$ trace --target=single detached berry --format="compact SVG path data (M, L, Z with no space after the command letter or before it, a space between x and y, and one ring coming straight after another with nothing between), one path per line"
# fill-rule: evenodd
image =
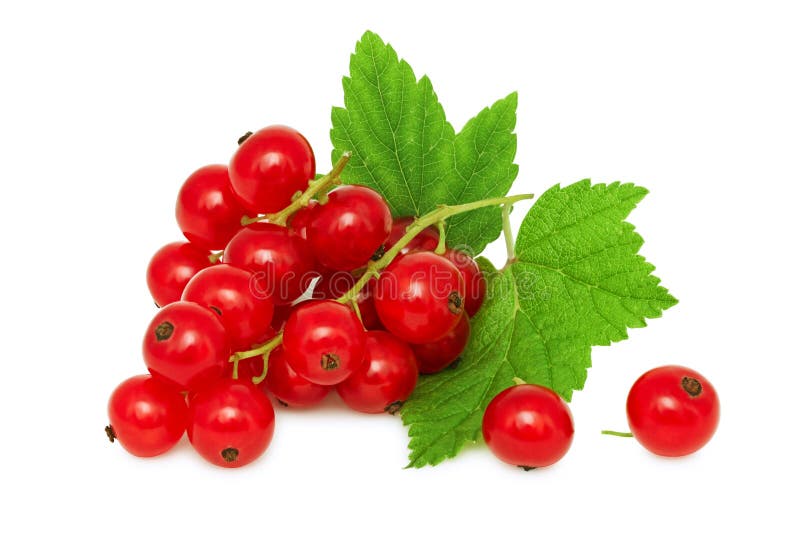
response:
M270 126L256 132L245 139L238 148L230 162L230 174L233 190L251 215L277 212L290 204L294 195L305 190L316 172L314 153L308 141L297 131L285 126Z
M188 242L174 242L166 245L158 250L151 259L148 265L146 277L149 290L156 304L160 307L179 300L188 281L201 270L212 265L209 258L211 253Z
M388 412L392 414L396 413L414 389L418 379L418 370L415 356L408 344L384 331L371 331L366 334L364 363L347 379L336 386L337 392L349 407L360 412L371 413Z
M319 275L316 269L316 263L311 247L306 240L292 233L288 228L270 223L258 222L241 229L231 240L225 249L222 259L225 263L251 271L255 274L253 286L257 295L264 297L271 297L276 305L289 304L300 296Z
M387 239L392 227L391 211L382 196L372 189L358 185L341 186L330 192L326 203L315 208L308 230L308 237L318 261L324 266L333 270L352 270L366 265L372 257L380 257L377 253Z
M323 385L333 385L345 380L363 363L364 355L365 332L360 321L352 309L335 301L324 300L306 302L297 306L290 316L284 328L283 344L289 365L302 377L312 382Z
M268 370L266 379L262 384L283 404L293 407L308 407L319 403L328 394L330 387L314 383L300 376L291 366L288 362L285 351L281 345L270 353L268 363Z
M197 389L221 377L230 354L230 347L224 327L217 315L210 310L196 303L184 301L179 301L166 306L159 311L148 326L143 342L143 357L150 373L171 383L182 390Z
M464 311L464 286L463 279L459 271L448 259L431 252L413 252L397 258L382 272L377 282L374 294L375 308L385 329L401 339L413 344L431 343L440 339L455 327Z
M130 378L121 383L113 392L108 402L108 413L110 424L106 429L107 436L113 443L116 439L131 454L142 457L153 457L164 453L173 447L180 439L186 429L188 418L188 411L185 399L179 390L149 375L143 375Z
M439 243L439 235L437 229L429 225L409 241L410 242L401 249L399 254L403 255L415 251L432 251L436 249ZM414 221L416 217L401 217L394 219L389 237L385 243L385 250L392 248L406 233L408 228Z
M713 436L718 425L720 414L720 406L716 390L707 379L692 369L680 366L672 365L655 368L645 373L633 384L627 399L627 413L629 425L634 436L643 446L654 454L673 457L688 455L702 448Z
M548 466L560 460L569 449L573 439L574 428L570 409L560 396L548 388L531 384L522 384L508 388L496 396L489 404L483 416L482 431L485 442L496 457L507 463L527 469Z
M430 343L411 345L418 362L419 372L423 374L431 374L439 372L454 362L464 351L470 335L470 325L468 316L464 314L454 328L438 340Z
M461 251L453 249L446 249L444 256L458 268L464 280L465 288L465 294L464 307L467 314L471 317L477 313L483 302L486 292L486 281L484 276L474 259L465 253Z
M210 165L195 171L184 183L179 193L176 206L176 216L178 224L187 239L200 248L211 250L221 250L241 227L241 217L247 213L232 192L227 166L221 165Z
M275 417L274 410L267 396L256 388L251 382L243 380L221 379L193 395L189 402L189 422L187 431L190 442L200 455L213 464L229 468L241 467L250 463L262 455L269 445L274 433Z

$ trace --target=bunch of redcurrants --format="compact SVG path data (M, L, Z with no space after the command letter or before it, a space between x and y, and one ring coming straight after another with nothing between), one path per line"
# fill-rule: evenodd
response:
M414 389L420 373L435 373L448 367L460 356L470 335L469 318L479 311L487 285L476 262L465 252L444 246L437 228L429 227L407 236L415 217L393 219L388 203L375 191L362 185L347 185L311 194L316 183L338 184L336 172L315 181L316 163L311 146L299 132L285 126L271 126L243 137L229 165L210 165L193 172L180 189L176 207L177 223L188 241L169 243L154 254L147 269L147 284L159 310L144 333L143 356L150 375L136 376L121 383L110 397L108 436L136 456L155 456L168 451L186 432L193 447L210 462L227 467L243 466L260 456L271 442L275 415L269 396L288 407L309 407L321 401L333 387L352 409L367 413L396 412ZM372 265L395 246L392 261L379 273Z

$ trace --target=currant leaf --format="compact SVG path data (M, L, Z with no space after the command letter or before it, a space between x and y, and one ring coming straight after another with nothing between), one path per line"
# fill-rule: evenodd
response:
M423 378L402 410L404 423L409 426L410 467L433 465L457 454L465 443L478 440L483 412L491 399L512 384L515 377L552 388L569 401L574 390L582 389L591 363L590 348L627 338L627 327L644 327L646 318L655 318L677 302L652 274L654 267L637 254L643 240L624 219L648 191L630 184L591 185L588 179L563 188L556 185L539 198L524 220L516 244L517 261L496 272L484 258L479 261L489 284L484 306L472 321L471 338L457 368Z
M450 124L427 76L418 80L409 64L400 59L393 48L372 32L366 32L356 46L356 50L350 59L350 75L343 78L344 106L332 109L332 161L337 160L344 151L351 151L352 157L342 176L343 182L364 184L380 192L387 201L394 216L420 216L443 204L459 204L506 195L518 171L515 164L516 136L513 132L516 121L517 94L514 93L486 108L466 124L458 136ZM448 244L477 255L500 234L502 226L500 210L480 209L451 219L448 224Z

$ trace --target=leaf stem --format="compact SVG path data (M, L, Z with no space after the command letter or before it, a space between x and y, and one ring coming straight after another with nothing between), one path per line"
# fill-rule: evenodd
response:
M635 436L632 433L628 432L621 432L609 430L603 430L600 434L607 435L615 436L620 437L631 437Z
M246 216L242 218L241 223L244 226L257 222L265 220L278 225L286 225L287 219L302 208L307 206L311 200L315 196L320 193L326 193L330 187L341 183L340 175L349 161L351 154L350 152L344 152L329 173L318 179L309 181L308 188L291 202L288 206L276 213L257 216L252 218Z
M507 253L507 264L512 263L516 260L514 245L514 239L510 221L510 214L512 206L511 204L505 204L502 208L502 217L503 231Z

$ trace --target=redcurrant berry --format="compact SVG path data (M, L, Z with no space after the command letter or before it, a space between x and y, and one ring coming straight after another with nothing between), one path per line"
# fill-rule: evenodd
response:
M714 435L719 421L720 407L716 390L706 378L690 368L673 365L659 367L646 372L633 384L627 399L627 414L630 427L634 436L643 446L654 454L673 457L688 455L702 448Z
M273 305L271 297L258 294L255 285L255 275L248 271L226 264L220 264L201 271L189 281L181 298L185 301L193 301L215 312L221 319L233 350L245 350L264 337L271 324L273 313Z
M267 448L273 436L275 421L274 410L268 398L249 381L241 380L221 379L193 395L189 402L189 421L187 432L192 446L206 459L216 465L230 468L243 466L258 458Z
M570 409L560 396L548 388L531 384L522 384L508 388L496 396L489 404L483 416L482 431L485 442L496 457L507 463L529 469L551 465L563 457L571 446L574 430Z
M308 231L308 237L318 261L328 269L348 271L365 265L386 240L391 230L392 222L390 210L382 196L370 188L358 185L351 185L338 188L329 193L327 204L316 206Z
M297 131L285 126L270 126L256 132L243 141L232 158L230 164L231 183L234 191L251 215L276 212L289 205L295 193L304 191L315 174L316 170L314 154L308 141Z
M201 270L212 265L209 259L210 252L199 248L189 242L174 242L166 245L158 250L151 259L148 265L146 275L148 288L156 304L160 307L179 300L188 281Z
M116 438L130 454L142 457L152 457L164 453L170 449L179 441L187 426L188 414L186 402L180 391L149 375L143 375L130 378L121 383L113 392L108 402L108 413L110 424L105 430L112 443Z
M335 301L324 300L306 302L297 306L290 316L284 328L283 344L289 364L299 375L317 384L332 385L341 382L353 373L363 362L364 353L365 331L355 313L348 307Z
M266 379L263 384L281 403L293 407L307 407L319 403L328 394L330 387L314 383L304 378L294 371L288 362L285 351L281 345L270 353L268 361L268 370Z
M303 293L317 276L315 259L310 246L305 240L294 234L286 227L268 223L258 222L244 228L236 234L225 249L223 256L223 262L255 272L254 288L258 296L271 297L276 305L289 304Z
M366 413L397 412L404 402L413 391L418 379L418 370L415 357L410 347L404 342L384 331L369 331L366 335L364 363L350 376L336 386L337 391L345 403L352 409Z
M221 377L230 354L230 347L223 325L213 312L195 303L183 301L179 301L163 307L152 320L145 334L143 342L143 357L150 373L171 383L183 390L196 389Z
M475 260L462 251L451 249L447 249L444 256L454 264L459 270L464 280L465 288L464 310L471 317L477 313L483 302L486 292L486 281L480 269Z
M396 259L382 272L377 282L374 294L375 307L382 323L387 330L401 339L413 344L431 343L438 340L455 327L463 312L464 286L463 279L457 268L448 260L443 257L430 252L413 252Z
M431 374L439 372L447 367L461 355L468 341L470 333L470 327L468 315L464 313L454 328L438 340L430 343L411 345L417 359L420 373Z
M406 254L413 251L423 250L424 251L432 251L436 249L439 243L439 235L437 229L429 225L419 233L406 245L400 250L399 254ZM394 219L390 234L385 244L385 249L387 251L397 243L406 233L407 228L414 222L415 217L402 217Z
M308 228L311 223L316 207L320 204L316 201L312 200L307 205L296 212L289 218L287 225L290 229L290 230L303 239L308 239Z
M227 168L223 165L210 165L195 171L184 183L179 193L176 208L176 216L178 224L187 239L200 248L211 250L221 250L241 227L241 218L246 212L232 192Z

